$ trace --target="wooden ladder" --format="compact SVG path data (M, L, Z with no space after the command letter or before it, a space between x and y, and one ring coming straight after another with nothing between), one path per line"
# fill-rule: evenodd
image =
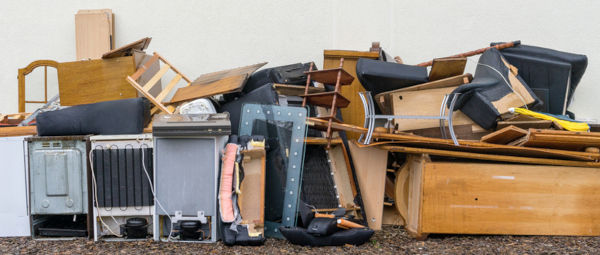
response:
M316 117L329 123L326 129L326 137L328 140L327 149L331 148L332 131L340 131L332 128L332 122L342 123L343 122L335 117L338 108L346 108L350 102L348 99L341 95L341 86L351 85L355 78L343 69L344 58L340 58L340 68L320 70L313 71L313 66L312 62L308 72L304 73L308 75L304 94L300 96L303 97L303 103L302 105L304 108L307 102L315 106L325 107L330 109L330 113L329 116ZM311 81L311 79L326 85L335 85L334 91L330 92L312 93L308 93Z

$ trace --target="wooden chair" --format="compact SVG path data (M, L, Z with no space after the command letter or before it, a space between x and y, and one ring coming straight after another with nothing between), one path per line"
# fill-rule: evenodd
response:
M56 69L58 65L58 62L50 60L38 60L31 63L26 67L18 70L18 96L19 94L18 103L18 109L19 113L25 113L25 105L28 103L35 103L44 104L48 102L48 98L47 73L47 68L52 67ZM31 73L35 68L44 66L44 76L45 74L44 82L45 96L44 101L27 101L25 94L26 90L25 89L25 76ZM26 117L24 115L19 117Z

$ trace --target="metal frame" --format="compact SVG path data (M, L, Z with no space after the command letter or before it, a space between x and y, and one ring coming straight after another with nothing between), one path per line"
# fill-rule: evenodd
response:
M451 138L455 145L459 145L453 129L453 121L452 123L453 111L450 109L453 109L456 101L460 93L448 94L445 95L441 105L439 116L410 116L388 115L376 115L371 93L369 90L364 92L358 92L363 104L365 116L364 128L368 128L367 134L361 134L361 135L358 141L366 145L370 143L375 126L375 119L387 119L387 124L389 125L393 119L435 119L439 120L441 133L444 139L448 139L446 134L445 121L448 121L448 128L450 132ZM447 115L446 114L446 105L451 95L455 95L452 98Z
M302 107L287 107L274 105L244 104L241 118L239 135L252 135L252 130L254 119L288 122L292 122L294 127L292 131L290 150L287 168L287 176L283 209L281 223L265 221L265 235L271 237L284 238L279 231L279 226L296 226L296 220L303 166L304 150L305 146L304 141L306 134L306 119L308 115L308 108Z

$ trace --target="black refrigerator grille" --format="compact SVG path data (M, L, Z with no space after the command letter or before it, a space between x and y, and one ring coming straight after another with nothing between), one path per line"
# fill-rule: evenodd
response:
M153 180L153 149L149 148L145 145L135 147L129 144L122 148L117 148L113 144L109 150L100 146L96 146L93 151L93 167L97 185L97 197L99 207L116 208L123 210L133 207L139 210L144 206L150 206L154 204L153 197L147 175L143 168L142 157L146 169L151 180Z

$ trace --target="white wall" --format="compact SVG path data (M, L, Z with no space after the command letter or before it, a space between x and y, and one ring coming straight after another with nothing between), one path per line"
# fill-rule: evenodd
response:
M121 0L83 1L2 1L0 12L0 113L13 113L17 111L17 70L36 60L49 59L64 62L76 60L74 14L80 9L111 8L115 14L117 47L147 36L154 38L147 52L157 51L188 76L193 79L204 73L268 61L267 67L313 60L322 68L323 49L368 50L372 41L380 41L383 48L393 56L399 55L408 65L488 46L490 42L520 40L525 44L538 46L587 55L589 59L588 68L575 94L575 101L569 109L579 116L600 120L599 101L600 87L594 84L599 80L600 43L600 1L589 0L571 1L550 1L546 0L524 1L391 1L330 0L326 1L285 1L279 0L257 1L125 1ZM43 85L29 82L42 82L42 78L32 78L28 81L27 100L43 99ZM55 81L50 89L49 98L58 92ZM467 71L474 72L474 63L468 62ZM43 76L43 69L39 69L35 75ZM29 106L27 111L35 110L35 106Z

